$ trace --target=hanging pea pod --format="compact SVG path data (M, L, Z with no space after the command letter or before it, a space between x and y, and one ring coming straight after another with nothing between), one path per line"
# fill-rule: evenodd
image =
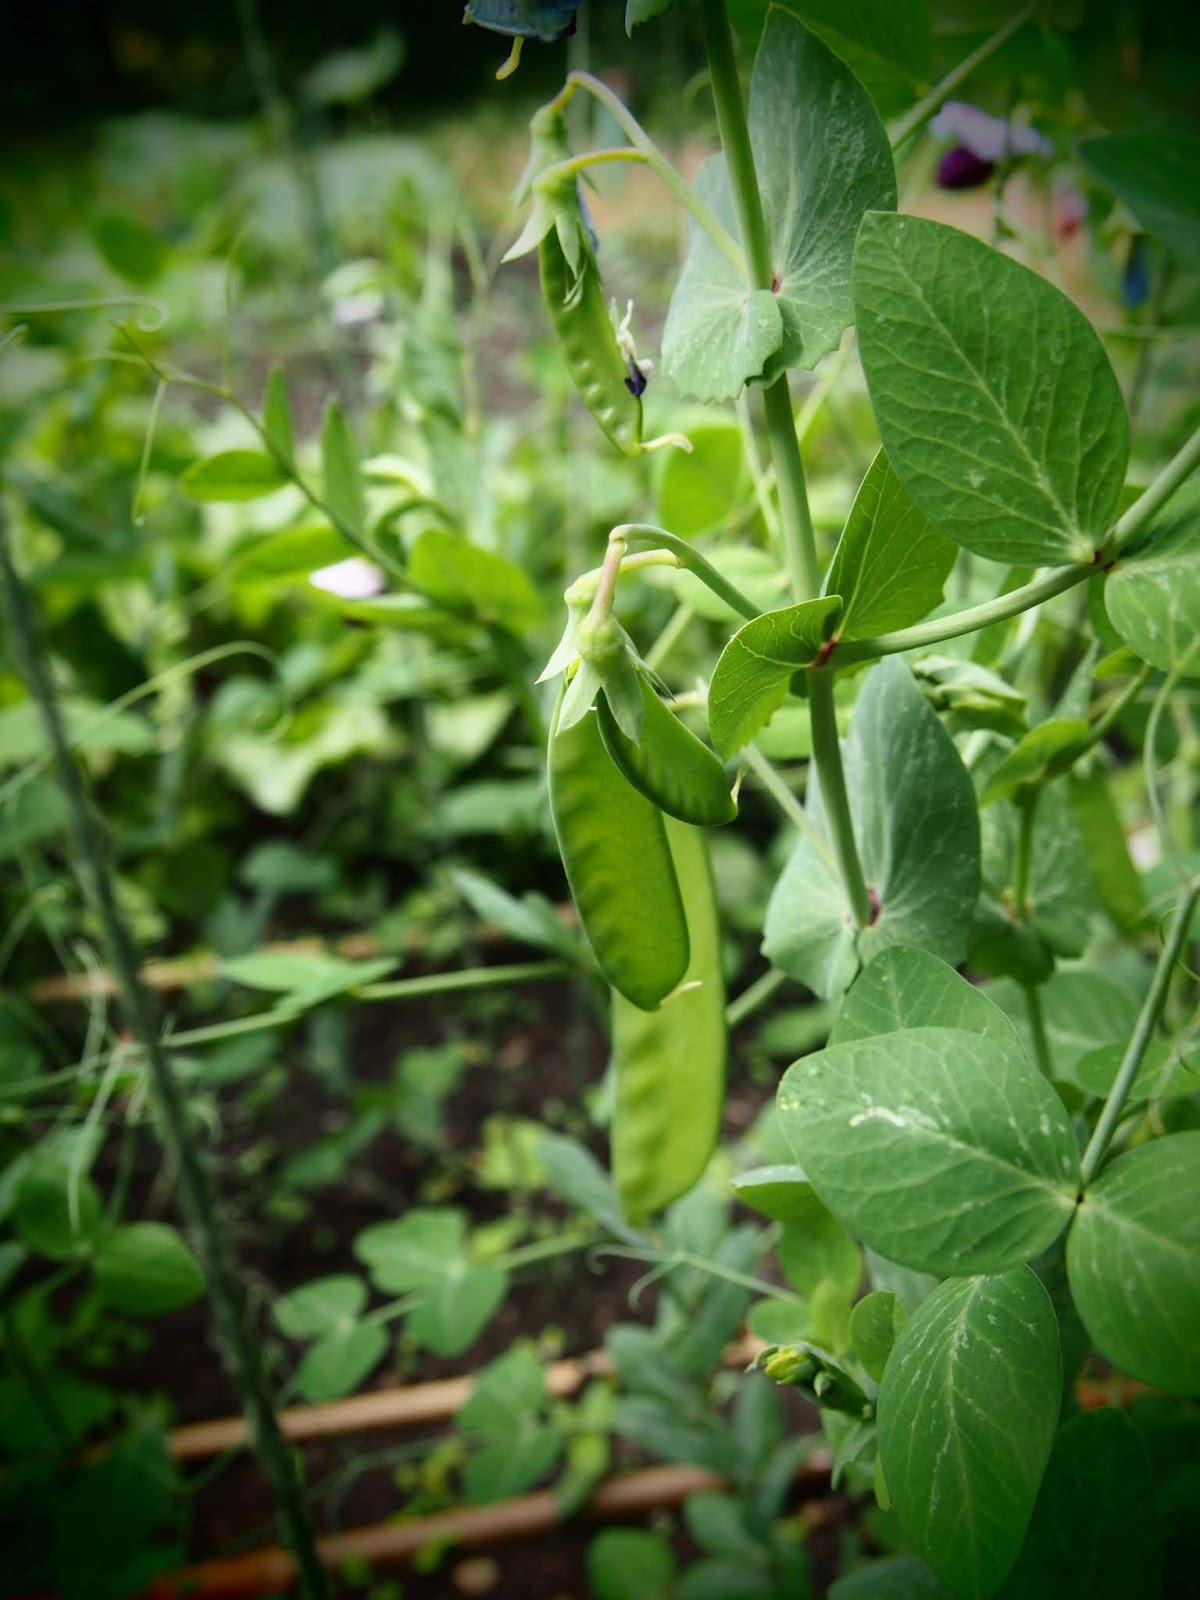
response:
M611 1136L613 1177L625 1218L637 1226L688 1191L702 1174L718 1141L723 1103L727 1042L719 918L703 832L668 818L666 830L686 914L691 950L683 985L654 1012L639 1011L618 993L613 995L612 1028L615 1105Z
M574 901L601 970L615 989L636 1007L651 1011L680 983L688 964L689 940L680 891L661 813L623 778L604 748L595 713L589 710L569 728L560 727L557 706L549 742L548 764L550 804L561 855Z
M595 257L587 247L573 260L569 258L562 236L564 230L556 225L543 235L538 246L540 280L555 339L581 398L607 437L626 454L636 455L649 446L642 443L642 393L646 380L632 355L623 351L607 307Z
M668 815L701 827L721 825L733 819L738 812L723 765L715 754L662 701L646 678L639 673L637 678L642 700L642 729L639 739L630 738L614 715L606 694L601 693L596 707L602 739L611 758L630 783Z

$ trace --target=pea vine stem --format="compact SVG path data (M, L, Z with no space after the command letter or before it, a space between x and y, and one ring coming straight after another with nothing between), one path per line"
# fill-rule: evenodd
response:
M695 194L685 180L612 90L600 80L586 72L574 71L569 74L564 88L554 103L565 106L576 91L583 90L603 105L629 139L638 155L689 213L740 275L745 275L746 263L742 251L716 216Z
M211 1175L195 1145L185 1102L157 1031L150 999L141 982L135 947L117 906L102 826L89 801L70 751L56 694L39 651L32 608L12 555L7 520L0 506L0 573L17 659L41 714L53 755L55 773L67 804L67 822L80 878L103 930L126 1021L147 1059L149 1090L178 1171L181 1200L209 1287L215 1332L227 1367L241 1397L247 1428L275 1500L281 1534L294 1558L304 1594L311 1600L328 1600L331 1591L321 1562L298 1471L275 1416L256 1332L251 1323L237 1263L221 1218Z
M891 148L896 151L933 116L970 75L1015 34L1036 11L1038 0L1030 0L1025 5L948 73L894 123L890 133Z
M1200 880L1193 880L1182 896L1171 931L1162 948L1152 981L1105 1105L1081 1161L1082 1182L1085 1189L1095 1176L1105 1155L1121 1117L1128 1096L1164 1007L1172 978L1186 939L1193 914L1200 899Z
M699 10L719 129L750 276L754 288L774 292L777 283L725 0L700 0ZM769 449L775 469L785 561L795 599L799 603L819 594L821 577L798 437L786 372L765 388L763 399ZM815 766L844 889L858 928L867 927L872 919L871 899L863 874L848 801L836 725L832 672L812 673L809 696Z

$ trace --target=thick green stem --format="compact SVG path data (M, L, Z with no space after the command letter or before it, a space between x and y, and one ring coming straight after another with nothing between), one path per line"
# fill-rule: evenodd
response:
M67 820L80 878L102 926L127 1025L147 1057L149 1092L179 1176L180 1197L208 1284L214 1327L224 1361L240 1395L248 1431L274 1497L282 1536L295 1560L303 1592L311 1600L326 1600L332 1593L321 1562L292 1452L278 1427L261 1358L260 1343L249 1316L240 1271L221 1218L211 1174L195 1146L183 1096L159 1037L148 993L141 984L135 948L116 904L104 833L71 757L55 692L37 648L30 603L11 556L6 520L0 507L0 567L17 659L40 710L53 755L56 775L67 803Z
M1031 786L1023 792L1019 802L1019 828L1015 856L1012 886L1013 908L1018 917L1024 919L1027 913L1037 807L1041 786Z
M1133 1033L1103 1110L1081 1161L1082 1182L1085 1188L1096 1175L1119 1121L1131 1088L1163 1009L1176 965L1179 960L1200 895L1200 880L1188 886L1178 908L1174 925L1160 955L1150 988L1137 1019Z
M837 645L831 658L840 667L933 645L977 631L1020 614L1064 592L1095 575L1097 567L1088 565L1059 569L989 601L942 618L867 639Z
M1024 994L1031 1035L1033 1040L1035 1061L1043 1076L1049 1080L1053 1078L1053 1060L1049 1045L1040 990L1036 984L1024 985Z
M724 0L700 0L700 14L722 144L753 286L770 291L776 289L775 273L726 8ZM780 499L780 524L786 563L794 597L798 603L819 594L821 579L803 466L785 373L763 392L766 427ZM810 694L814 761L827 813L842 881L858 927L868 926L872 916L870 897L861 867L847 799L834 708L832 675L813 673Z
M871 925L877 910L865 881L856 843L846 787L836 722L833 674L826 672L814 672L810 674L809 699L813 754L821 789L821 797L837 857L840 874L857 926L861 929Z

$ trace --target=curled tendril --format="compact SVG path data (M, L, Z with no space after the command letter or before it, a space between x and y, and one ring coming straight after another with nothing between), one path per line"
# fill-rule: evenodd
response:
M121 308L139 309L142 314L135 320L140 332L154 332L160 330L168 319L168 308L160 301L147 296L125 294L41 302L0 302L0 316L31 316L85 310L101 310Z

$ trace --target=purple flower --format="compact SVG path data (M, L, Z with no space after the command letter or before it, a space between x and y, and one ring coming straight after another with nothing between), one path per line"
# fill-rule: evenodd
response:
M943 153L940 159L936 173L936 182L940 188L952 190L965 190L979 187L988 181L995 169L995 163L980 158L965 146L955 146Z
M967 103L951 101L946 104L930 124L930 131L935 137L951 139L981 161L994 164L1004 158L1037 154L1047 156L1053 153L1051 143L1033 128L1014 125Z

